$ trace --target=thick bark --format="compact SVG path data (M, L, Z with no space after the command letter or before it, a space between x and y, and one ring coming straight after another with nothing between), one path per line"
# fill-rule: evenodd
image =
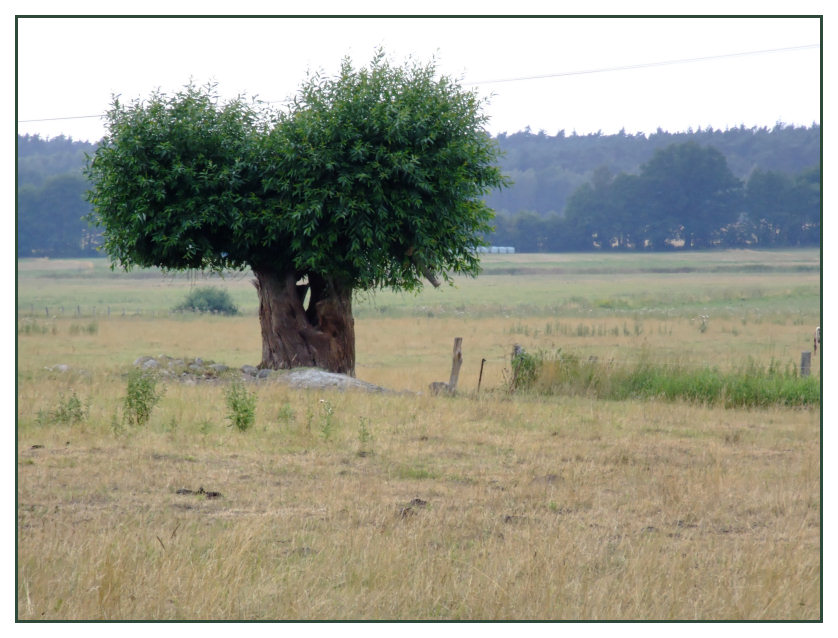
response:
M286 369L297 367L317 367L330 371L355 376L355 340L351 301L352 290L341 287L333 281L311 275L307 283L298 285L295 272L277 272L267 269L254 269L255 282L260 302L259 314L262 336L262 357L261 368ZM311 292L308 304L304 305L307 292Z

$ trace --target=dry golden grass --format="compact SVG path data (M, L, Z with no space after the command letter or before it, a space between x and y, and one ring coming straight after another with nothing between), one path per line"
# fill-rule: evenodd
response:
M234 432L217 420L224 404L219 388L174 387L148 429L116 438L100 426L31 428L21 434L19 452L19 618L156 618L250 619L273 618L807 619L819 617L819 532L817 416L810 411L740 413L683 406L616 405L574 401L537 402L504 398L436 400L427 398L297 393L271 386L260 388L259 426L246 434ZM328 440L321 433L320 398L332 402L338 421ZM183 487L222 492L217 500L175 493ZM367 419L372 441L362 445L358 437L360 418ZM287 423L275 417L287 403L296 416ZM195 414L182 414L184 405L195 406Z
M510 395L504 389L512 344L629 364L642 356L656 362L730 370L747 363L793 365L810 345L819 304L818 251L730 252L700 254L503 256L486 261L498 274L413 297L385 293L357 306L357 377L407 394L295 391L273 380L247 384L257 398L255 426L244 433L228 426L224 382L166 382L163 398L144 428L121 423L127 373L139 355L199 356L235 367L259 362L261 346L251 284L244 276L225 281L246 313L244 317L162 317L189 288L189 278L162 279L148 272L122 278L108 273L101 262L19 263L17 403L17 617L21 620L86 619L591 619L811 620L821 618L821 419L819 409L729 409L692 404ZM457 398L427 397L427 384L448 379L454 337L463 337L464 361ZM79 422L63 423L57 410L73 399L85 408ZM143 317L120 317L121 307L143 309ZM65 318L46 317L45 307L64 309ZM481 393L476 392L481 359L486 359ZM72 318L76 306L99 315ZM202 488L221 496L177 493ZM813 374L820 375L820 356L813 357Z
M223 384L171 382L146 428L111 428L125 393L124 374L138 355L204 356L235 366L258 362L259 338L255 318L99 321L95 334L70 334L71 320L56 320L56 332L19 336L18 403L18 618L37 619L811 619L820 618L820 522L819 411L810 409L730 410L693 405L510 396L501 389L511 343L595 354L632 357L645 348L666 349L673 337L691 344L672 356L721 357L725 366L746 355L762 360L796 349L803 327L793 323L755 325L771 346L760 350L748 324L712 325L703 334L689 321L643 320L643 334L623 334L623 320L598 320L620 327L619 336L544 335L543 324L558 319L368 319L358 322L358 377L396 389L423 391L431 380L447 380L453 336L464 336L463 396L452 398L291 390L274 381L250 385L258 398L255 428L242 434L227 426ZM74 394L90 409L81 423L59 424L49 413ZM221 492L218 498L176 493L179 488ZM475 394L480 358L487 358L481 395ZM72 365L65 374L43 369L58 362ZM583 319L561 319L575 327Z

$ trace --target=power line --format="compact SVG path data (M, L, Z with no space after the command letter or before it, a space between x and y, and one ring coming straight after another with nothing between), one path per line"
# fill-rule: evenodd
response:
M37 119L19 120L16 122L20 123L43 122L48 121L67 120L76 119L95 118L99 118L105 116L102 114L95 115L67 116L63 117L43 118Z
M573 71L569 71L530 76L522 76L510 78L469 82L464 82L465 86L534 80L581 75L630 70L655 67L700 62L728 58L767 54L781 52L819 48L819 43L798 46L732 53L645 63ZM86 115L18 120L17 123L28 123L80 119L98 118L104 117L104 113L94 115ZM275 100L267 103L281 102L279 100Z
M584 70L560 72L548 74L471 82L463 83L467 85L488 84L532 80L619 71L700 62L726 58L747 56L815 48L819 48L820 44L810 44L797 46L753 51L732 53L681 59L599 68Z

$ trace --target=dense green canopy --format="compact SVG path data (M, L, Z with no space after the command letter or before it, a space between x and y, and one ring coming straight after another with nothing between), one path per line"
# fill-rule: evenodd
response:
M94 217L104 228L104 248L118 264L183 269L259 268L305 276L316 274L357 290L384 287L414 290L428 274L477 273L480 264L473 250L490 227L492 212L481 200L488 191L505 183L496 164L498 149L484 129L481 100L448 77L437 77L434 63L392 66L379 51L367 68L356 70L344 59L338 77L309 76L288 108L277 113L258 102L240 98L221 104L213 87L188 86L171 97L157 92L147 100L124 104L116 100L108 113L108 134L88 162Z

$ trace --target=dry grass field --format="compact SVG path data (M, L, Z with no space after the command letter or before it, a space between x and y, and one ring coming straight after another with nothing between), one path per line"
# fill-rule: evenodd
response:
M143 273L112 276L99 265L19 263L17 403L17 616L19 620L110 619L261 619L818 620L821 610L820 407L727 409L716 405L510 393L507 388L512 344L627 362L644 355L685 365L734 368L745 360L796 364L819 320L819 255L814 251L736 254L649 261L562 256L498 256L478 280L412 297L381 293L372 301L357 301L357 377L404 393L381 394L293 389L271 378L245 385L256 398L255 424L243 433L230 426L225 394L229 381L160 381L164 394L144 427L123 423L126 376L140 355L201 356L233 367L259 362L259 331L244 276L213 283L230 287L244 311L240 317L168 316L190 281ZM448 380L453 337L463 337L464 358L458 397L432 397L426 390L431 381ZM141 316L104 315L103 308L128 290ZM480 394L476 388L481 360L486 360ZM43 306L66 307L47 317Z

